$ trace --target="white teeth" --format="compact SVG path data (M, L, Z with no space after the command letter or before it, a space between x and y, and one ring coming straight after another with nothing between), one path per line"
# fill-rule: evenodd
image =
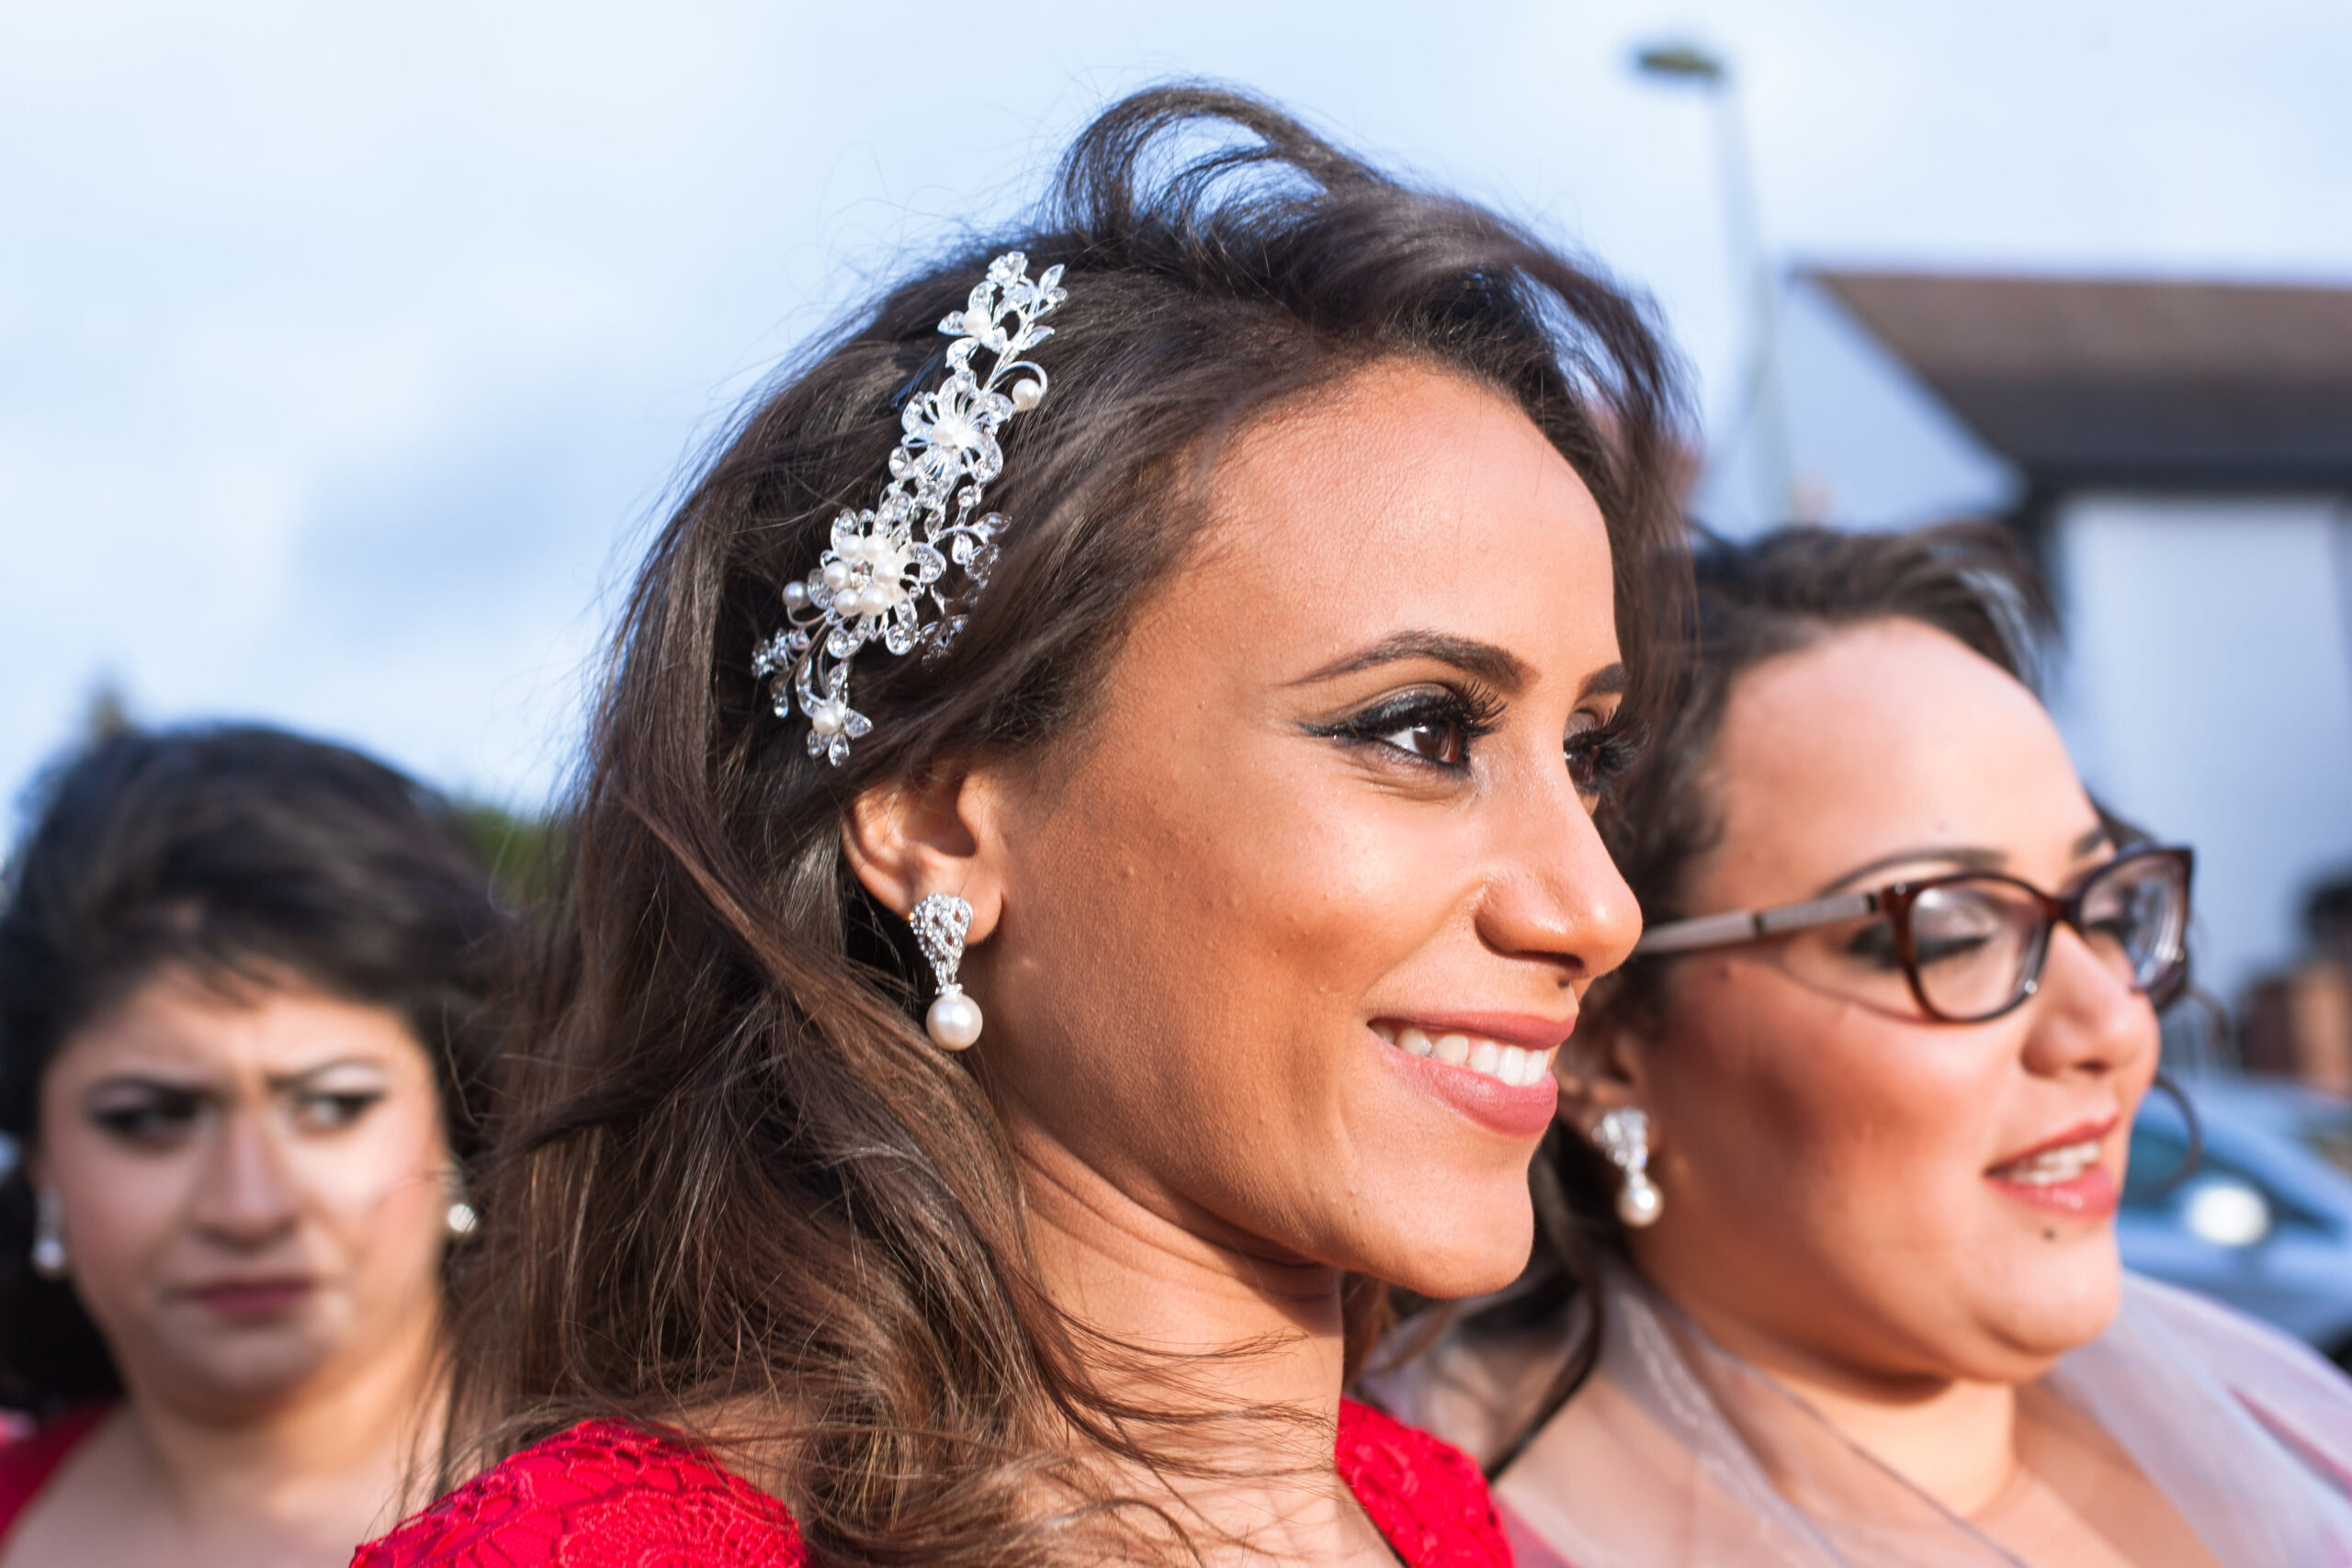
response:
M1993 1173L2002 1179L2026 1185L2055 1185L2073 1180L2098 1163L2101 1145L2094 1140L2043 1151L2036 1156L1996 1168Z
M1385 1041L1415 1056L1433 1058L1448 1065L1463 1066L1511 1087L1532 1087L1547 1077L1556 1050L1533 1050L1455 1032L1433 1036L1419 1027L1374 1023L1372 1029Z

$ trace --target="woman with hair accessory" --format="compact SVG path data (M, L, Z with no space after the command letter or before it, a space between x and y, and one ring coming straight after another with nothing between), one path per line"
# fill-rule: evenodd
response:
M2352 1386L2307 1348L2201 1300L2120 1272L2112 1226L2135 1112L2158 1067L2158 1010L2185 987L2191 854L2144 841L2087 796L2030 681L2047 618L2040 588L2006 531L1986 525L1873 536L1801 529L1700 552L1695 636L1682 682L1606 831L1650 921L1634 961L1595 991L1559 1071L1562 1119L1536 1168L1544 1235L1528 1278L1467 1319L1438 1351L1381 1384L1393 1402L1486 1459L1524 1565L2039 1564L2270 1568L2352 1560Z
M449 1251L477 1223L458 1173L474 1146L481 1082L491 1059L486 968L499 924L484 869L448 807L404 777L355 752L272 729L223 728L127 734L97 741L46 778L8 872L0 924L0 1124L19 1152L0 1190L0 1405L32 1411L43 1425L0 1454L0 1568L63 1562L250 1565L334 1562L421 1499L410 1483L435 1462L447 1412L444 1288Z
M1589 984L1631 949L1634 909L1590 822L1646 684L1646 564L1672 543L1670 367L1635 305L1488 212L1398 186L1251 98L1181 87L1126 99L1083 131L1035 223L907 279L794 371L747 415L657 540L625 613L576 810L575 914L526 1037L540 1045L494 1186L462 1394L504 1459L361 1556L368 1565L681 1561L1001 1565L1120 1562L1507 1562L1482 1480L1459 1453L1340 1396L1360 1352L1386 1325L1386 1284L1442 1297L1494 1290L1521 1271L1532 1235L1525 1171L1556 1100L1548 1067Z

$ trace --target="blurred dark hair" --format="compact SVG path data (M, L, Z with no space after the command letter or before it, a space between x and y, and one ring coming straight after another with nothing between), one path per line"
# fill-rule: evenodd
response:
M574 920L520 1030L539 1058L492 1190L483 1290L462 1342L471 1404L508 1448L593 1415L674 1423L746 1399L777 1413L780 1486L824 1562L995 1565L1094 1559L1074 1518L1105 1516L1065 1462L1071 1438L1149 1465L1165 1414L1105 1396L1089 1369L1102 1355L1046 1301L1028 1256L1015 1168L988 1098L988 1051L951 1057L930 1045L911 1014L919 962L904 932L844 867L842 810L859 792L957 760L1053 759L1086 736L1089 705L1140 603L1182 562L1204 519L1203 478L1220 444L1259 418L1386 360L1419 363L1469 379L1522 409L1591 489L1615 551L1618 625L1644 691L1653 556L1677 547L1670 488L1679 411L1672 367L1640 306L1489 211L1396 184L1260 101L1211 88L1168 87L1117 103L1080 135L1033 224L969 243L899 285L784 376L743 418L663 527L625 606L575 808ZM1014 520L988 589L944 657L858 661L858 704L876 724L841 769L808 754L804 720L778 721L752 672L752 647L781 623L784 586L810 570L841 509L873 504L910 395L936 383L946 343L937 329L1000 251L1069 268L1046 363L1054 392L1012 429L989 501ZM1357 1280L1347 1294L1358 1342L1380 1321L1382 1288Z
M1853 533L1794 525L1742 544L1699 532L1687 626L1664 627L1660 655L1671 695L1637 763L1611 794L1600 819L1602 832L1650 927L1683 918L1688 873L1721 839L1721 815L1707 783L1716 739L1738 678L1764 661L1810 646L1840 629L1899 617L1940 630L2037 690L2041 654L2055 638L2055 621L2045 588L2015 535L2000 524L1965 521L1903 533ZM1598 1248L1622 1244L1614 1170L1583 1137L1555 1123L1532 1168L1537 1215L1536 1251L1522 1280L1461 1325L1467 1336L1518 1334L1544 1325L1566 1334L1572 1344L1557 1376L1517 1427L1518 1438L1489 1462L1498 1475L1589 1375L1599 1356ZM1669 962L1636 957L1590 988L1578 1029L1600 1040L1617 1028L1657 1029ZM2109 818L2121 839L2140 837Z
M0 1190L0 1405L43 1413L121 1391L113 1360L67 1282L40 1280L28 1266L34 1204L22 1155L38 1145L40 1082L56 1052L77 1031L168 967L239 992L295 983L401 1013L435 1066L447 1138L462 1167L480 1150L481 1099L496 1043L485 1008L501 924L484 867L447 804L395 771L344 748L260 727L206 727L110 735L62 760L33 790L24 835L7 863L0 930L0 1128L20 1150Z

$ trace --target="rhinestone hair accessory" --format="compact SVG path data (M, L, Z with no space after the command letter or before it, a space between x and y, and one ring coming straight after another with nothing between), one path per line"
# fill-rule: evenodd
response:
M1066 299L1058 265L1030 279L1025 254L1014 250L994 259L961 310L944 318L938 330L956 338L946 353L947 378L937 389L910 398L902 415L903 439L889 459L889 478L873 509L841 513L815 570L784 589L787 624L754 649L752 671L771 682L774 712L785 719L797 708L810 722L808 749L838 767L872 725L847 698L851 660L876 640L895 656L922 647L929 657L944 649L966 624L944 581L950 563L963 570L965 599L985 586L1007 521L999 513L973 515L1003 465L997 433L1011 418L1035 406L1047 389L1046 373L1024 355L1054 333L1037 321ZM971 360L984 349L993 357L985 378L974 370Z

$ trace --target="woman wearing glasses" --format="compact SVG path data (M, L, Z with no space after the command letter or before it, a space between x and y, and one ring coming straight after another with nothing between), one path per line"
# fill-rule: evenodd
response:
M2157 1010L2184 986L2191 854L2140 842L2089 799L2028 679L2042 600L2030 571L1997 530L1946 529L1897 537L1792 530L1748 546L1713 545L1699 559L1699 633L1681 698L1626 788L1609 832L1648 920L1635 960L1599 987L1558 1064L1562 1119L1537 1167L1539 1206L1554 1210L1532 1272L1390 1390L1394 1403L1485 1457L1525 1564L2287 1564L2352 1560L2352 1391L2316 1356L2207 1303L2121 1274L2112 1228L2133 1115L2157 1068Z

